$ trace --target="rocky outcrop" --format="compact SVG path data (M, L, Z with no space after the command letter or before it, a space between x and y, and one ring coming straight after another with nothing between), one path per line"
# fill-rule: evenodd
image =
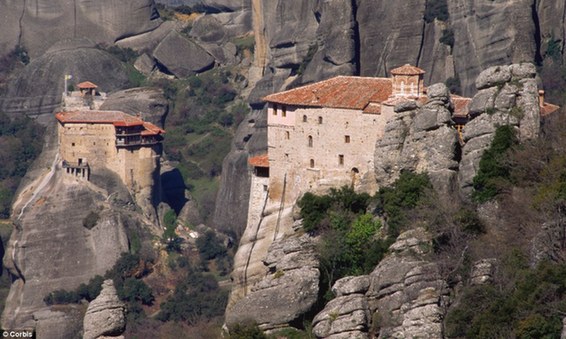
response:
M177 31L171 31L165 38L156 48L153 53L154 58L171 73L180 78L210 69L214 64L214 58L201 47L192 41L182 36Z
M226 314L226 321L228 325L239 323L250 319L255 321L262 330L270 330L288 326L292 322L310 310L318 298L318 287L320 273L318 269L318 261L315 254L315 242L308 234L302 236L291 236L287 238L282 238L273 242L263 262L268 272L264 278L252 286L248 294L228 307Z
M394 118L386 124L383 138L377 142L375 154L375 170L378 183L381 187L391 185L398 177L401 171L427 172L435 188L441 192L448 193L455 184L458 166L457 155L459 151L458 136L456 131L452 126L451 114L452 106L448 90L444 84L436 84L429 87L427 103L420 108L413 102L402 103L395 107L397 113Z
M116 92L108 96L106 100L100 107L101 110L118 110L133 115L141 114L141 118L163 128L169 108L169 104L163 95L162 91L156 88L142 87L144 88L133 88Z
M41 123L45 120L61 102L61 97L64 90L64 76L69 73L73 78L70 84L74 84L87 80L95 83L106 92L110 92L128 86L128 77L122 64L119 60L102 50L95 48L92 42L84 39L80 40L65 41L57 44L51 48L43 55L27 65L14 81L9 84L6 96L0 98L0 110L14 116L23 114L35 117L42 115Z
M125 311L125 304L119 300L117 293L112 280L105 280L102 285L102 289L100 293L88 306L84 319L84 332L83 339L94 339L102 337L106 338L119 337L124 332L126 324Z
M522 140L534 139L539 136L540 124L540 112L538 92L536 77L536 67L532 64L525 63L506 66L497 66L491 67L482 72L475 82L478 92L473 98L470 104L469 109L471 119L464 128L463 137L465 144L462 150L462 157L459 167L459 175L460 195L465 199L469 199L472 191L473 177L476 175L481 157L486 149L490 146L498 126L507 125L513 126L517 132L517 136Z
M446 298L446 284L440 275L438 264L425 260L426 255L431 251L431 237L424 229L419 228L405 232L400 235L397 240L390 248L391 254L381 261L370 275L371 284L367 294L369 307L377 324L371 324L375 328L379 328L379 337L402 338L422 337L427 338L441 338L443 331L442 320L445 312Z
M365 294L369 288L370 282L369 276L358 276L354 277L347 277L337 280L331 290L337 297L325 305L324 310L317 314L313 321L313 334L321 338L358 338L362 339L369 338L367 333L371 322L371 318L367 301Z
M495 272L495 266L497 261L494 257L489 259L483 259L476 262L472 265L472 270L470 276L470 281L472 285L480 285L492 282L493 280L493 276Z
M12 277L12 283L1 320L3 328L33 328L41 324L57 322L60 331L77 326L70 317L48 312L39 317L38 312L48 309L43 300L46 295L57 289L73 290L96 275L104 275L115 263L122 253L128 251L128 232L143 232L148 226L148 221L132 212L133 206L128 190L117 180L98 178L102 173L91 176L91 183L67 174L60 169L60 161L57 155L55 128L51 128L42 154L24 180L14 203L12 219L15 226L6 249L3 262ZM84 227L84 219L92 212L98 216L96 223L90 228ZM52 316L62 321L48 319ZM71 319L66 324L65 319Z
M443 338L443 320L447 299L447 286L440 274L440 270L437 264L426 259L432 248L431 236L422 228L417 228L401 234L390 248L390 254L380 262L370 275L344 278L337 281L332 289L337 297L325 305L324 310L317 314L313 321L313 332L317 337L337 339L346 338Z
M111 43L122 38L153 30L161 24L161 20L152 0L134 0L125 2L112 0L93 1L75 1L71 3L63 0L49 1L3 1L0 5L1 20L0 21L0 29L3 33L0 39L0 51L8 52L18 45L24 46L31 55L32 59L41 55L52 45L59 40L85 37L97 42Z

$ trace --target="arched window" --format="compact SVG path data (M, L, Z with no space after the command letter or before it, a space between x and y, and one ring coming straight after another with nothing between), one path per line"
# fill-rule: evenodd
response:
M304 114L302 119L304 119L301 121L306 122L307 122L307 116L305 115Z
M290 139L290 132L289 131L285 131L285 139L288 139L286 140Z
M315 164L314 159L310 159L310 168L314 168Z
M323 119L320 115L318 118L318 123L321 124L323 123Z
M308 136L308 147L313 147L313 140L312 136Z

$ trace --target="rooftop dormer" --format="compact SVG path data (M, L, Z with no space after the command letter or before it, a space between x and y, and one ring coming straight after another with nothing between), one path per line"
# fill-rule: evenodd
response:
M397 97L418 97L424 94L424 81L423 76L425 71L417 67L407 64L405 65L391 70L393 86L392 96Z

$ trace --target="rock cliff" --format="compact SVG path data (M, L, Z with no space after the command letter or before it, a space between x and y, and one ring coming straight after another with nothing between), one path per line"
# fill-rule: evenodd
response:
M488 68L480 74L475 83L478 92L473 98L470 104L469 109L472 120L466 124L463 134L463 140L465 144L462 149L462 157L459 167L459 184L461 197L469 200L471 194L473 178L477 172L482 154L490 145L498 126L505 125L513 126L518 133L518 137L522 140L534 139L538 136L540 128L540 109L535 66L531 64L513 64L508 66L496 66Z
M64 77L67 73L73 76L73 84L88 80L97 84L104 91L109 92L128 86L128 77L125 69L120 61L106 52L95 47L92 41L78 39L57 43L41 56L35 59L28 65L23 70L8 86L8 90L4 97L0 97L0 110L8 114L15 116L24 114L33 117L42 116L40 120L42 122L47 120L55 108L59 106L64 88Z
M161 24L161 20L152 0L138 0L124 1L110 0L94 1L75 0L71 1L63 0L46 0L24 1L11 0L0 3L0 31L4 32L0 35L0 51L9 52L19 45L24 46L29 52L32 58L40 56L56 42L64 39L87 38L97 42L112 43L123 38L154 30Z
M42 299L49 293L58 289L74 289L96 275L102 275L111 268L122 253L128 251L129 243L127 234L148 223L146 219L133 212L134 204L127 190L120 182L119 178L113 178L111 173L93 175L90 183L61 171L58 155L55 129L53 124L49 130L44 151L23 183L13 207L12 219L15 227L5 252L4 265L9 271L13 280L1 320L3 328L38 328L38 336L42 336L41 328L47 329L49 323L56 323L61 333L66 333L76 326L76 318L67 312L51 312ZM97 217L94 225L85 224L86 216L92 213Z
M272 243L263 262L269 272L261 280L251 287L250 292L243 298L234 303L226 312L226 323L229 325L243 322L250 319L254 320L263 330L267 331L285 327L308 312L318 299L318 282L320 274L318 268L318 262L314 249L315 244L314 239L307 235L299 236L294 235L287 238L277 240Z
M451 192L456 180L458 165L458 156L460 149L457 131L453 128L452 115L453 108L448 90L444 84L435 84L428 88L428 100L421 108L413 103L401 103L395 107L396 114L394 119L389 121L386 125L383 138L377 142L374 159L375 163L376 178L380 187L392 185L402 171L427 172L436 189L445 193Z

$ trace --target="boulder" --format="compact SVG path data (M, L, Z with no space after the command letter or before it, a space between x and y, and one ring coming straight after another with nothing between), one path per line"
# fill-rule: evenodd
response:
M480 285L484 284L489 283L493 280L493 276L495 272L495 265L497 260L493 258L488 259L483 259L473 263L470 277L470 281L472 285Z
M509 66L502 65L504 66L496 66L490 67L480 73L476 80L476 88L479 90L503 84L511 80L511 71Z
M105 110L118 110L133 115L140 115L143 120L154 124L163 128L169 108L168 100L164 96L162 90L156 88L144 87L140 88L133 88L116 92L108 96L105 102L101 105L100 109Z
M370 281L368 276L362 275L364 276L345 277L336 281L332 288L332 292L337 296L348 295L356 293L365 293L369 287Z
M313 320L313 334L320 338L327 338L336 335L344 336L353 334L351 332L365 333L365 338L367 338L368 325L370 321L368 305L366 297L362 294L352 294L345 296L340 296L332 300L326 304L324 310L317 314Z
M125 311L125 304L118 298L117 293L112 280L105 280L102 285L102 290L99 295L90 303L87 309L84 320L84 332L83 339L96 339L102 336L109 337L115 337L120 335L124 332L126 324Z
M214 58L202 48L194 42L184 37L175 31L171 31L165 38L156 48L153 53L153 57L164 67L171 73L180 78L186 77L198 73L208 70L214 66Z
M155 60L145 53L138 57L134 63L134 67L141 73L145 75L150 75L155 68L156 64Z

